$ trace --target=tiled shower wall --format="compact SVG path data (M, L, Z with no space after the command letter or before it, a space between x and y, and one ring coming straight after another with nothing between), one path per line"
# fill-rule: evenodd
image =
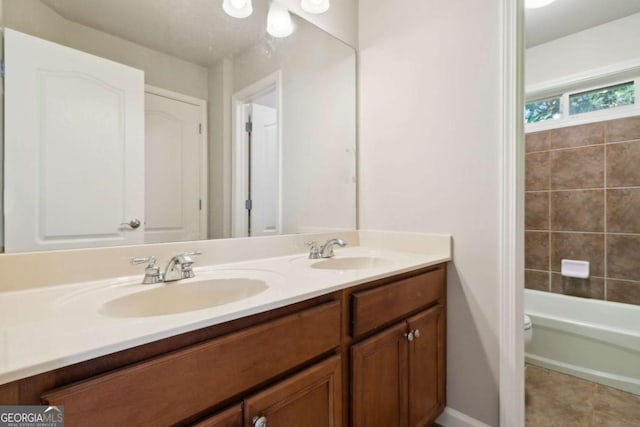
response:
M526 145L525 284L526 288L640 305L640 116L527 134ZM590 279L568 279L560 275L561 259L585 260L590 262L591 275Z

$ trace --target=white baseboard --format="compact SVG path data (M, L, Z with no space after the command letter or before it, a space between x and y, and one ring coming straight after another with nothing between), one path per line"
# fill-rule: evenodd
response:
M443 413L436 420L436 422L444 427L490 427L490 426L463 413L449 407L446 407Z

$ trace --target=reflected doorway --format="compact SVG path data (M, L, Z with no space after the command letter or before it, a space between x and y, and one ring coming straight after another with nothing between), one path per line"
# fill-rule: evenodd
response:
M240 237L278 235L282 231L281 208L282 191L281 182L281 110L280 73L278 72L236 93L233 98L234 108L234 125L233 150L235 171L233 181L233 237Z

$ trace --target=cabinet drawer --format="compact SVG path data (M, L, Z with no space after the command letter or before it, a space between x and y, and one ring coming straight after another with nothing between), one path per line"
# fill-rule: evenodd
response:
M340 427L342 419L341 370L341 361L340 356L334 356L327 360L319 363L245 400L244 407L244 426L252 425L254 419L263 417L270 427Z
M75 384L44 393L41 398L50 405L65 405L65 420L70 425L168 425L184 420L242 392L337 347L340 343L340 302L332 302L223 337Z
M192 427L243 427L243 408L242 403L205 419L193 425Z
M444 266L429 272L368 290L355 293L351 296L352 336L355 337L396 320L414 311L433 303L445 295L445 275Z

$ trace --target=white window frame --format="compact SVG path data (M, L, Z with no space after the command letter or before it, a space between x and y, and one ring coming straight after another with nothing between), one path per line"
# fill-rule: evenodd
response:
M557 97L561 97L561 117L557 119L552 119L534 123L525 123L525 133L529 133L573 126L628 117L640 115L640 76L629 78L620 78L604 82L600 82L596 85L591 85L573 89L569 91L557 91L555 95L551 94L545 96L526 96L526 103ZM595 111L570 115L569 112L569 102L570 96L599 89L603 89L609 87L630 82L633 82L635 94L635 103L632 105L609 108Z

